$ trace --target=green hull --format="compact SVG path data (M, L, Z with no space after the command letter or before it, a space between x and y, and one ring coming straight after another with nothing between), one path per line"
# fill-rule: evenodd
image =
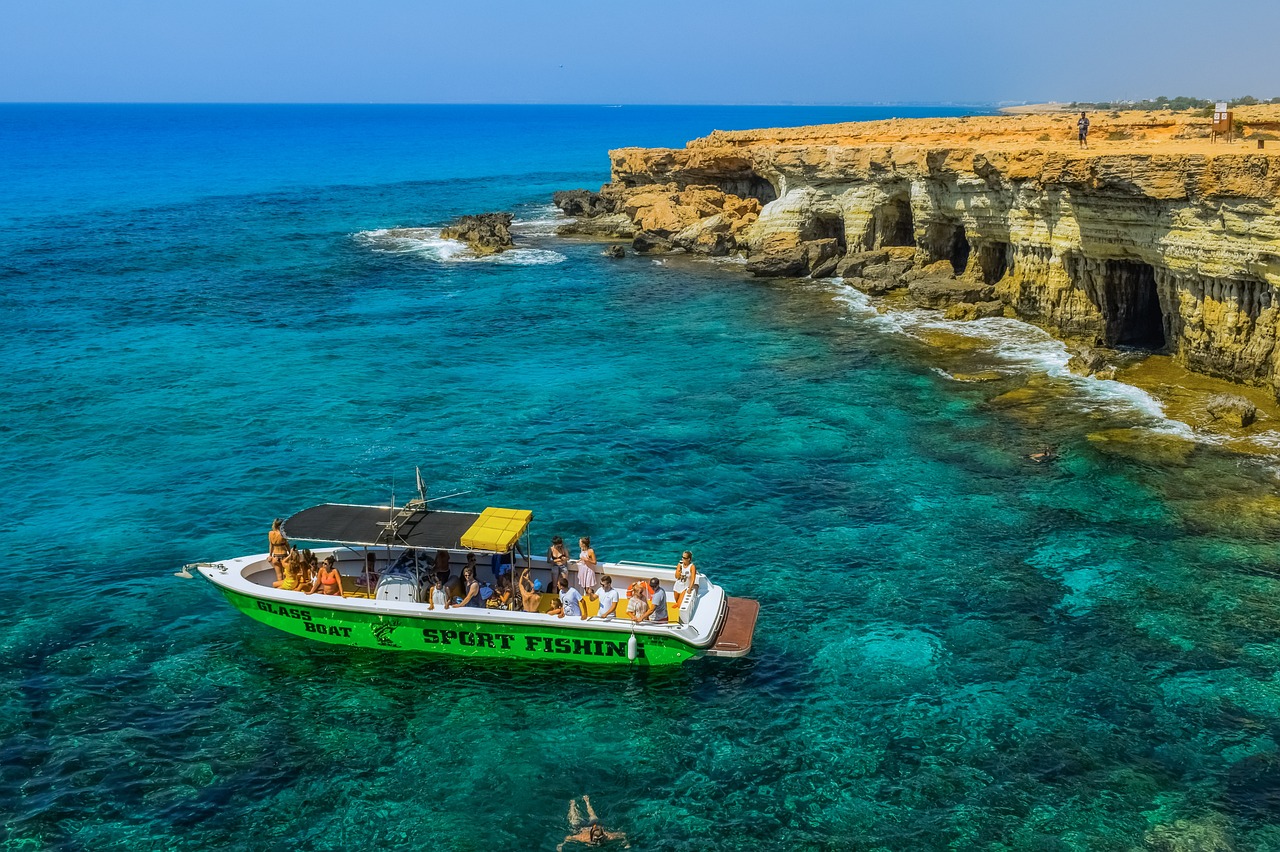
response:
M303 603L283 605L224 588L220 589L237 609L254 619L287 633L333 644L392 651L414 651L466 657L566 661L589 664L657 666L678 664L698 654L699 650L676 638L637 634L637 659L628 659L629 634L546 624L531 625L469 621L465 619L408 616L332 610Z

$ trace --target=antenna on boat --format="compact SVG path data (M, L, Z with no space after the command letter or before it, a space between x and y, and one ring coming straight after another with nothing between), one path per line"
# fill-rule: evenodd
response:
M471 493L471 490L466 490L468 491L456 492L452 494L444 495L424 501L428 503L453 497L460 496Z

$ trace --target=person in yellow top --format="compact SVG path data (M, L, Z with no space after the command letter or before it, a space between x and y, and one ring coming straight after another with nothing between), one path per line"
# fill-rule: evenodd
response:
M276 517L268 534L269 544L269 551L268 562L274 570L276 575L276 586L284 579L283 572L285 557L290 553L290 543L282 530L282 519Z
M275 581L273 586L282 590L299 590L301 573L302 557L296 547L292 547L283 560L282 579Z

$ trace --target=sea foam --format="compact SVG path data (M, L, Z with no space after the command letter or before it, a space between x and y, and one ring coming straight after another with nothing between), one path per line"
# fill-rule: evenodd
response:
M395 228L360 231L353 236L356 242L378 253L395 254L412 254L440 263L486 263L523 266L556 264L566 260L564 255L548 249L518 247L490 255L479 255L463 241L441 238L441 228ZM520 223L513 223L513 229L519 233Z

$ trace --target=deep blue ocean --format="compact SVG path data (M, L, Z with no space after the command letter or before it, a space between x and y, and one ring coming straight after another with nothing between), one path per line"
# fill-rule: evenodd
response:
M908 309L887 313L838 282L751 281L734 262L602 258L599 244L556 238L551 192L607 181L609 147L675 145L714 130L965 112L940 108L53 106L0 105L0 464L0 544L8 559L0 599L0 837L4 849L552 850L565 835L567 800L588 793L605 823L645 850L1280 850L1280 568L1275 461L1235 455L1167 418L1142 391L1067 374L1065 348L1031 327L1003 319L958 326ZM536 537L591 535L601 558L672 562L687 547L714 581L764 604L752 656L647 672L478 664L341 649L291 638L237 615L205 582L172 577L181 564L262 551L269 521L322 501L379 502L410 497L416 465L437 494L467 491L452 508L531 507ZM480 261L427 232L460 213L514 211L519 251ZM1036 466L1026 455L1052 443L1058 462Z

